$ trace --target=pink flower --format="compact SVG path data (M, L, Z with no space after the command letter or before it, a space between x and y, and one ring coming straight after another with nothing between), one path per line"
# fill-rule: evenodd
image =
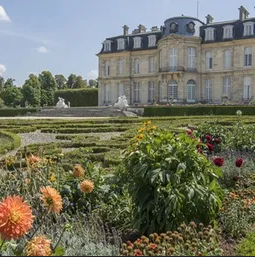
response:
M192 135L193 131L189 129L186 131L188 135Z

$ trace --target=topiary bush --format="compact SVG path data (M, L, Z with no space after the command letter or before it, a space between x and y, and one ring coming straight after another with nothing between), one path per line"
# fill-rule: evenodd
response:
M196 147L198 142L184 134L175 135L167 130L160 130L146 123L137 136L133 141L132 145L127 152L124 162L125 168L121 178L128 184L129 191L134 203L134 227L138 229L142 233L148 234L154 232L161 232L176 229L181 223L190 221L201 222L208 224L215 218L221 206L221 200L223 196L223 192L218 183L217 179L222 176L221 168L215 166L203 155L198 152Z

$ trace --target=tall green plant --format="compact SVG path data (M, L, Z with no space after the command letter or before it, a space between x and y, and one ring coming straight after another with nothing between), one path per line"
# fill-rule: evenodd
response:
M140 133L145 132L137 136L138 141L134 145L127 153L125 161L125 170L122 174L127 182L129 190L134 203L134 226L143 233L161 232L176 229L182 222L188 222L192 220L206 224L210 223L216 216L221 205L221 200L223 192L218 183L217 178L221 177L222 173L220 169L212 164L206 157L197 152L197 141L190 138L186 134L181 134L177 136L166 130L160 130L156 131L148 127L140 129Z

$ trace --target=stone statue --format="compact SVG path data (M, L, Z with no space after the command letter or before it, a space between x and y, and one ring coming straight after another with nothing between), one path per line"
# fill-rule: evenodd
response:
M58 98L59 100L56 105L56 108L60 109L61 108L67 108L69 107L65 104L65 100L63 98L59 97Z
M116 107L123 111L124 110L126 110L128 106L129 106L125 95L121 96L118 97L118 101L119 102L115 103L114 107Z

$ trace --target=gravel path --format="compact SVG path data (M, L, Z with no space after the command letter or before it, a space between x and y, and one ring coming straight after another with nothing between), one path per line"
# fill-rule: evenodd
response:
M64 142L68 140L58 140L55 138L56 134L48 133L41 133L38 129L38 131L27 133L23 133L17 134L20 136L21 140L21 148L28 145L33 144L41 144L41 143L45 144L53 142ZM124 132L107 132L105 133L92 133L76 134L78 135L95 136L99 136L101 141L102 140L108 140L112 138L112 137L116 137L122 134ZM0 159L3 159L9 156L14 156L17 152L18 149L15 149L1 156L0 155ZM62 151L65 152L74 150L74 148L66 149ZM65 134L68 135L75 135L73 134Z

